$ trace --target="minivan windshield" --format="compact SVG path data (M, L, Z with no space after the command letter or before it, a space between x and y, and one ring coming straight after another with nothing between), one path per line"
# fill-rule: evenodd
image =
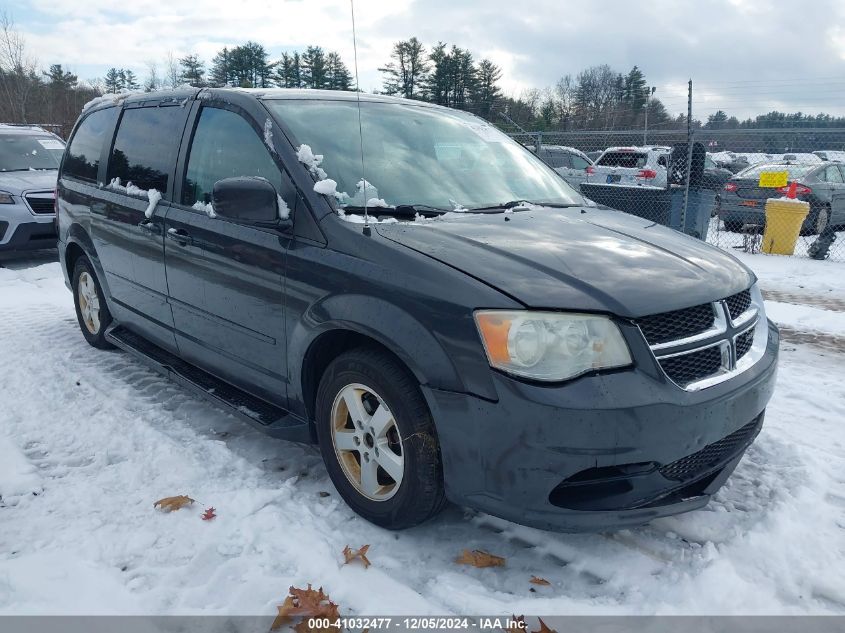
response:
M364 172L368 185L365 199L377 198L392 206L406 205L448 210L496 207L515 200L560 206L584 204L582 197L542 161L506 135L482 120L462 112L407 104L361 101L361 127L363 134ZM363 195L356 197L362 178L361 142L359 135L358 107L355 101L307 100L266 100L267 105L292 132L296 146L307 144L314 154L324 155L321 167L337 184L337 191L349 194L339 198L339 204L353 207L364 203Z
M39 170L54 170L58 168L64 149L64 144L58 139L52 136L45 135L41 136L25 134L0 134L0 172Z

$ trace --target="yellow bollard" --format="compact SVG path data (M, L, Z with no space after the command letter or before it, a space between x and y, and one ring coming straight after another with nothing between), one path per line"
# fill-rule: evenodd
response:
M765 228L762 243L762 251L769 254L792 255L799 236L802 225L810 210L809 203L795 199L781 198L779 199L768 199L765 208Z

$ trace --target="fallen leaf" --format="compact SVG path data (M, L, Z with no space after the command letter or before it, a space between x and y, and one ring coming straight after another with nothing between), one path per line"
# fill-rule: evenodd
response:
M215 507L210 507L205 510L201 517L203 521L208 521L216 518Z
M300 589L290 586L289 593L282 604L277 607L278 613L271 626L271 630L278 630L292 618L300 616L308 616L293 627L296 633L337 633L336 629L331 626L325 629L312 628L308 626L308 618L320 618L325 619L330 623L335 622L339 617L338 605L332 602L322 589L313 590L310 583L307 589Z
M370 546L368 543L357 550L352 550L348 545L344 548L343 553L346 565L356 558L361 560L365 568L368 568L371 564L366 555Z
M529 582L532 584L543 586L550 586L550 582L540 577L534 576L532 576Z
M531 633L558 633L553 629L549 628L542 619L538 617L539 625L540 623L540 628L536 631Z
M505 564L505 558L491 554L482 550L464 550L461 555L456 559L455 563L470 565L478 568L495 567L503 567Z
M169 497L158 500L154 504L154 508L158 507L165 512L169 512L180 509L195 502L193 499L185 495L181 495L179 496Z
M513 615L510 619L511 626L503 629L506 633L525 633L526 629L525 619L524 616L518 616Z

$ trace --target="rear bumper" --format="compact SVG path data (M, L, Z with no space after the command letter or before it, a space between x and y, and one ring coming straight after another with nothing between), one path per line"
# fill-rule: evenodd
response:
M730 201L726 202L722 196L717 212L717 216L725 222L745 225L746 224L756 224L762 226L765 224L765 200L759 201L761 206L753 208L742 206L737 203ZM802 230L807 231L811 230L815 225L815 218L818 212L818 208L811 203L810 211L802 226Z
M521 524L561 531L601 531L638 525L656 518L701 508L729 476L761 428L764 410L773 391L777 364L778 332L770 323L766 354L755 365L731 380L697 392L689 392L637 370L585 377L559 387L529 385L497 373L493 375L499 400L494 403L468 395L423 388L439 433L447 495L453 501Z

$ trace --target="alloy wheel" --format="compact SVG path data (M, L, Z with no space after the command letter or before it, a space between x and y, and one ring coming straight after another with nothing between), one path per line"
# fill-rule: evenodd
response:
M331 433L333 446L344 475L360 494L373 501L386 501L395 495L402 483L405 463L401 437L394 416L385 402L373 389L358 383L353 383L342 388L335 398L331 409Z
M78 283L78 300L83 322L88 330L93 335L97 335L100 330L100 304L95 282L88 272L83 271L79 276Z

